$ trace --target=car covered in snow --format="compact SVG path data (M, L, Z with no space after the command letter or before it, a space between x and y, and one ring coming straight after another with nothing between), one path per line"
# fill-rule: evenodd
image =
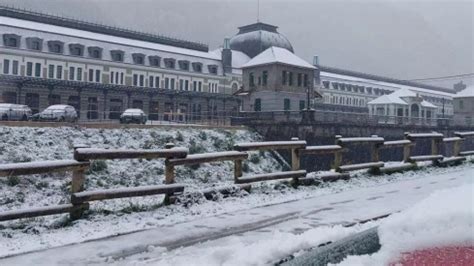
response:
M6 121L19 120L24 121L28 120L31 115L32 112L30 108L26 105L15 104L5 103L0 103L0 120Z
M120 123L125 124L133 123L138 124L145 124L147 121L147 116L142 109L133 109L126 109L122 114L120 117Z
M74 107L69 105L52 105L47 108L41 112L32 116L32 120L39 121L65 122L75 122L78 120L78 116L76 111Z

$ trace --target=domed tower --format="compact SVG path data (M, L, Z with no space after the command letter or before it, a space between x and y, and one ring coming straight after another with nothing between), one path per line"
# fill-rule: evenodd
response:
M273 46L283 48L288 50L293 53L293 48L291 44L288 39L277 31L278 27L260 22L240 27L238 34L233 37L230 41L230 48L233 50L237 50L242 52L252 58L269 48Z

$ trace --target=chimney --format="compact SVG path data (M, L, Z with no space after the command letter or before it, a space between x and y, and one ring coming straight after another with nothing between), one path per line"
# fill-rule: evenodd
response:
M224 70L224 73L231 73L232 71L232 52L230 48L230 40L229 38L225 38L222 52L222 62Z
M319 56L318 55L314 55L313 58L313 64L314 66L318 66L319 64Z

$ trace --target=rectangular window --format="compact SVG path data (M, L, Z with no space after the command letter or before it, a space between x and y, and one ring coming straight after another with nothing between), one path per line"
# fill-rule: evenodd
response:
M300 100L299 103L299 108L300 110L304 110L305 108L305 101L304 100Z
M133 76L133 84L134 86L138 86L138 76L139 75L135 74Z
M26 70L27 76L32 76L33 63L31 62L27 62L27 68Z
M184 80L180 79L179 82L179 90L184 90Z
M169 78L165 78L165 89L169 89L170 88L169 83Z
M262 85L265 86L267 85L268 77L268 71L263 71L262 80Z
M302 74L300 73L298 73L297 78L297 86L300 87L301 87L303 83L302 80Z
M115 75L115 84L122 84L120 83L119 82L119 72L116 72Z
M36 63L35 66L35 77L40 77L41 75L41 65L40 63Z
M70 67L69 70L69 80L74 80L75 74L75 69L74 67Z
M258 98L256 100L255 98L254 107L254 111L261 111L261 100L262 99Z
M14 75L18 75L19 73L19 61L15 60L13 60L12 63L12 74Z
M140 75L140 86L143 87L144 87L144 75Z
M202 92L202 82L200 81L198 85L199 91L200 92Z
M284 100L284 110L287 111L291 109L291 106L290 99L286 98Z
M96 70L95 73L96 77L95 75L95 80L98 84L100 82L100 78L101 72L100 70Z
M249 86L253 87L254 86L255 86L254 74L252 73L250 73L249 76Z
M293 72L289 72L288 85L291 86L293 85Z
M62 66L58 65L57 68L57 79L62 79Z
M171 80L171 89L174 90L175 88L175 80L173 77Z
M185 90L188 91L189 89L189 82L187 79L185 82Z
M156 88L160 88L161 87L160 82L160 77L156 76L158 77L155 77L155 84Z
M54 77L54 65L48 65L48 78L53 79Z
M89 77L88 78L89 82L93 82L94 79L93 75L94 77L94 70L93 69L89 69Z
M123 86L124 82L124 75L123 71L120 75L120 82Z
M112 70L110 73L110 83L113 84L114 82L114 73Z
M286 71L282 71L282 84L285 85L286 85L287 81L287 72Z
M82 68L77 68L77 79L78 81L82 81Z
M149 87L153 88L154 86L154 77L153 76L149 76Z
M9 74L10 60L6 59L4 59L3 73L5 74Z

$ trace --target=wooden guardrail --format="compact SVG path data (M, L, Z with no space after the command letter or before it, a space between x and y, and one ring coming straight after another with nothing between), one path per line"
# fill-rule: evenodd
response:
M166 180L166 185L145 186L141 187L103 190L99 190L83 192L84 188L85 174L84 170L75 170L73 174L71 194L71 203L74 205L82 205L83 203L92 201L118 198L144 196L160 194L166 194L166 199L173 194L184 191L184 185L168 185L174 183L174 180ZM173 144L167 144L167 149L151 150L108 149L102 149L90 148L82 146L76 146L74 152L74 159L80 162L89 162L93 160L131 159L164 159L168 160L172 158L185 158L188 153L188 149L184 148L175 148ZM82 216L84 209L77 209L70 213L72 218L76 219Z
M344 148L348 145L361 145L366 144L370 145L371 149L370 153L371 155L371 162L357 164L345 165L341 165L342 161L342 154L335 160L334 167L337 172L346 172L363 169L370 169L372 173L377 173L381 170L379 169L384 166L384 162L380 161L379 155L379 151L380 147L384 145L384 138L374 135L370 137L362 137L344 138L339 135L336 138L336 144Z
M460 142L459 142L457 147L455 147L455 154L458 156L464 156L462 157L474 155L474 150L469 150L461 151ZM469 138L472 139L474 138L474 131L470 131L472 132L455 132L454 134L458 137L462 139L463 142Z
M301 141L294 137L291 141L270 141L266 142L244 143L239 143L234 145L234 149L238 151L246 151L269 150L290 150L291 154L291 171L279 172L271 173L267 173L244 177L242 177L242 172L236 172L235 177L235 183L239 184L265 181L291 178L295 180L302 177L306 176L306 170L300 170L300 155L298 150L305 148L307 144L306 141Z
M442 134L434 132L432 133L405 133L405 140L386 141L382 138L375 135L364 138L358 138L337 136L335 145L307 146L307 142L294 138L290 141L277 141L246 143L239 143L234 146L235 151L228 151L188 155L188 149L174 147L174 144L167 144L165 149L153 150L107 149L98 149L79 145L74 148L74 160L65 160L0 164L0 177L18 176L57 172L72 171L71 196L71 202L67 204L18 210L13 210L0 213L0 221L64 213L69 213L72 219L78 219L88 207L91 201L162 194L166 195L165 200L175 196L184 191L184 185L175 184L175 166L190 165L212 162L234 161L234 181L240 189L250 190L249 183L285 179L292 179L299 182L308 180L307 171L301 168L300 158L305 155L329 155L334 154L334 171L325 176L321 177L321 181L333 181L337 179L346 179L350 177L348 172L361 169L370 169L369 171L382 173L412 169L418 161L431 161L440 166L455 164L465 160L467 156L474 155L474 151L460 149L467 138L474 138L474 132L456 132L454 137L444 138ZM85 173L93 160L134 159L134 158L157 159L165 159L165 184L139 187L88 191L84 191ZM248 158L248 151L267 150L283 150L291 151L291 170L282 172L257 174L243 177L242 162ZM371 161L357 164L342 165L342 154L350 149L354 145L369 145L371 152ZM403 148L403 163L395 166L387 166L379 159L381 149L391 149L393 148ZM431 140L431 154L425 155L412 156L410 152L418 139L424 139ZM439 153L442 142L446 145L453 145L453 156L446 157ZM215 189L203 191L206 198L212 198ZM218 189L226 193L230 193L228 188Z
M59 160L55 161L41 161L37 162L15 163L4 164L0 165L0 177L18 176L38 174L54 172L75 171L85 171L89 166L89 162L80 162L73 160ZM37 217L40 216L72 212L76 212L88 208L88 204L63 204L61 205L51 206L8 211L0 213L0 221L4 221L13 219Z

